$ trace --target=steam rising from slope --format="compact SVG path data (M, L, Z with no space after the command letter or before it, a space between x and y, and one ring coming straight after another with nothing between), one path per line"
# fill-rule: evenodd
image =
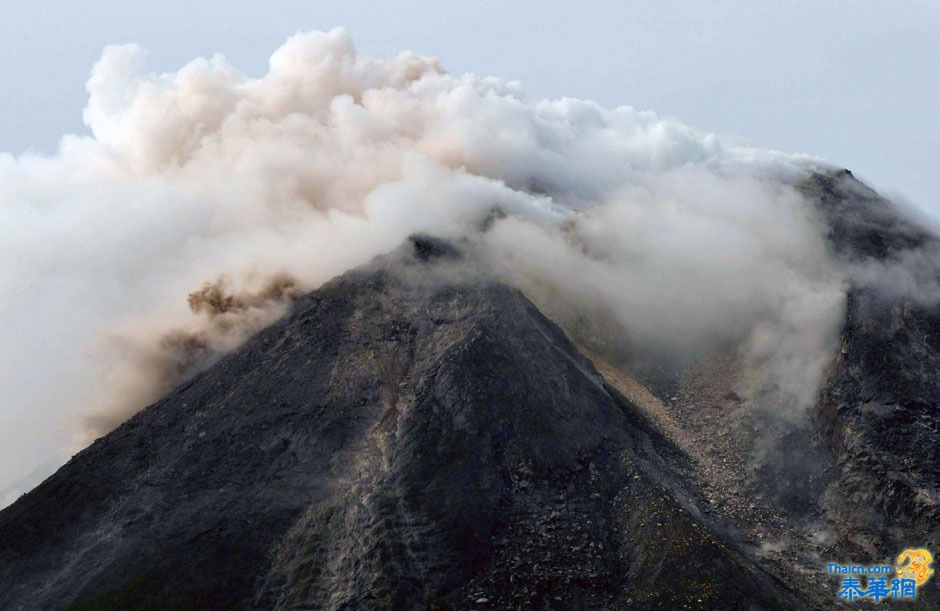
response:
M250 79L219 56L194 61L172 74L142 73L142 51L134 45L107 48L91 73L85 118L93 137L65 136L55 157L0 155L0 279L3 403L0 485L44 460L70 436L104 432L206 362L281 315L290 297L396 246L414 231L470 239L501 275L520 285L550 290L573 309L607 311L624 330L624 341L679 351L734 344L752 356L754 387L778 389L794 412L811 402L822 371L836 345L844 293L843 273L829 255L811 208L790 185L820 162L721 142L717 137L630 107L606 108L581 100L531 101L514 81L447 74L435 60L407 53L383 61L358 54L344 30L295 35L273 54L267 75Z

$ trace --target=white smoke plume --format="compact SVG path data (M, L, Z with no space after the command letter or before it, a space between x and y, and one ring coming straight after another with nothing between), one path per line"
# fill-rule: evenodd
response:
M549 286L572 303L604 309L634 342L693 349L714 342L734 343L753 356L755 385L784 388L796 406L811 403L823 369L838 342L845 277L827 252L820 224L792 184L823 162L724 142L718 137L631 107L607 108L578 99L530 100L515 81L447 74L437 61L410 53L382 60L360 55L344 30L294 35L272 54L268 74L251 79L219 56L194 61L172 74L147 74L137 45L108 47L91 72L84 117L92 136L64 136L54 157L0 154L0 337L0 489L79 439L102 433L167 390L177 379L280 315L291 292L311 290L329 278L393 248L414 232L473 238L512 282ZM504 216L483 234L478 229L497 208Z

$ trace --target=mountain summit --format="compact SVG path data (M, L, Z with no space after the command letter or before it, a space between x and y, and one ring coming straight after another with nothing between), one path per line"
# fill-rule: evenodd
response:
M670 370L630 365L589 340L578 346L521 292L481 272L459 242L415 235L399 249L295 299L287 315L74 457L66 466L0 514L0 609L300 609L629 608L794 609L833 607L836 582L820 572L825 561L891 557L904 545L931 545L938 540L940 313L935 305L861 285L851 287L841 344L812 417L779 435L781 422L752 409L734 391L724 361L713 359ZM828 223L831 249L848 264L889 264L935 240L929 233L896 218L886 203L847 174L816 175L801 185ZM936 579L921 592L916 605L927 609L936 599Z
M693 490L681 480L682 454L603 378L573 344L516 289L477 278L448 284L434 268L449 265L458 251L450 244L421 236L394 255L342 276L296 301L290 315L85 450L53 476L0 515L0 606L6 609L269 608L592 607L626 604L678 607L700 599L727 609L748 602L798 607L800 598L701 525Z

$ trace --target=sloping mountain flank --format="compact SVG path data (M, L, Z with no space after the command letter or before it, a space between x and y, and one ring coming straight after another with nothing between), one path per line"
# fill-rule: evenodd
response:
M940 541L940 313L936 291L940 283L940 243L933 232L906 215L845 171L813 175L797 187L817 208L832 255L847 271L846 312L837 346L817 402L804 419L783 420L758 402L739 395L741 354L734 349L676 365L620 353L588 333L588 355L608 382L625 395L690 460L690 479L701 493L709 522L764 567L801 592L825 592L834 602L839 579L823 572L827 562L893 563L899 552L908 547L935 549ZM912 608L932 609L940 605L940 583L933 578L921 587Z
M742 353L735 345L696 355L641 354L597 321L572 320L535 290L531 295L566 331L474 258L471 245L416 235L399 249L296 299L287 315L79 454L40 486L0 513L0 609L796 609L837 607L838 580L823 571L826 562L890 563L904 547L935 547L940 538L940 256L936 235L844 171L813 175L796 186L815 207L833 259L846 272L846 307L840 335L817 401L803 417L786 419L741 390ZM926 583L908 608L927 609L940 605L939 579Z
M689 482L690 460L650 420L603 379L560 330L515 289L476 276L448 282L447 266L460 264L454 246L423 237L364 268L343 275L296 301L289 315L76 456L53 476L0 514L0 609L108 609L647 608L798 609L813 605L756 564L702 518L700 493Z
M848 171L826 176L816 176L804 184L805 191L816 198L830 228L832 247L847 264L874 269L895 281L872 284L857 280L849 290L841 347L820 400L815 431L838 466L830 483L818 503L836 533L835 546L847 555L891 558L905 547L936 547L940 541L940 312L936 292L940 277L940 241L933 233L899 214L892 204L855 179ZM932 579L925 584L917 602L927 609L940 607L940 581Z

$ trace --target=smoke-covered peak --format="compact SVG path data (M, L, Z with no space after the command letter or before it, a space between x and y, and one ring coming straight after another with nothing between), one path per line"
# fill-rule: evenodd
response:
M770 389L781 409L797 415L811 403L839 335L849 269L827 243L828 228L814 201L795 186L815 170L832 168L818 159L743 146L645 110L575 99L533 100L518 83L491 77L449 74L438 61L407 52L388 59L361 55L345 30L294 35L272 54L267 74L251 78L219 55L194 60L173 73L148 73L142 50L134 45L107 48L90 73L85 119L92 136L65 136L53 157L0 155L0 287L3 383L0 403L16 406L0 447L0 486L5 486L56 454L81 447L284 314L294 294L310 290L421 233L461 242L492 276L521 288L574 327L579 319L603 320L615 347L675 355L732 349L746 355L749 397Z

